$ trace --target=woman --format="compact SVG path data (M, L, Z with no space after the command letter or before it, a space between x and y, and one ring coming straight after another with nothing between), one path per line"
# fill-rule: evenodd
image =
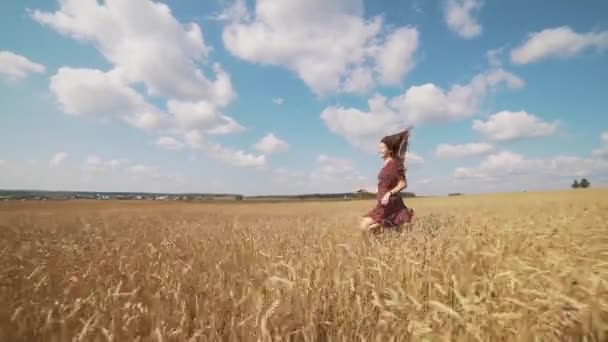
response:
M407 187L407 183L405 175L404 159L408 146L408 142L411 130L408 129L402 132L382 138L379 144L379 153L384 160L384 164L378 175L377 204L369 213L365 215L361 222L361 229L365 232L377 232L385 228L391 228L399 231L402 224L411 222L414 217L414 210L406 207L402 198L397 194L403 189Z

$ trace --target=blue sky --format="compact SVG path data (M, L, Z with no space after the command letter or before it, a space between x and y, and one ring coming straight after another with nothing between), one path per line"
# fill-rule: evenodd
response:
M608 3L600 0L588 1L584 7L565 0L551 2L455 0L438 1L274 0L247 1L145 0L112 0L8 1L0 5L0 188L21 188L111 191L230 192L249 194L282 194L345 191L361 188L374 189L381 161L375 153L379 139L412 124L415 128L407 163L409 190L422 194L467 193L566 188L574 178L588 177L593 185L608 184L608 15Z

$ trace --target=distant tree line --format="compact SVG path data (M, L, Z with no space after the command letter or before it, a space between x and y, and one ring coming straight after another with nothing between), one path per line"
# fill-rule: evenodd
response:
M590 183L586 178L582 178L580 181L576 180L574 180L573 184L570 186L575 189L582 188L586 188L590 187Z

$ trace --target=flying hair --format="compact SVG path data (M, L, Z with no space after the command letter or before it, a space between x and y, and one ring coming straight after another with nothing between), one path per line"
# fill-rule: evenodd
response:
M411 135L412 127L408 127L407 129L398 133L392 135L386 136L381 140L387 147L390 150L393 157L398 159L404 163L407 152L409 145L409 139Z

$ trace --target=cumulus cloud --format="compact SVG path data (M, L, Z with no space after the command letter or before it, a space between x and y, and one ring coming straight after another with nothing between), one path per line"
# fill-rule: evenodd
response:
M478 36L482 33L482 27L478 22L476 17L483 4L483 0L445 0L443 5L444 19L449 29L457 34L461 37L467 39L471 39Z
M431 83L411 87L403 94L391 100L391 105L396 109L412 123L417 123L433 121L442 121L466 118L476 114L487 93L503 84L510 88L515 89L523 87L524 81L517 76L502 69L494 69L475 76L468 84L462 85L458 84L454 85L447 91Z
M207 151L211 156L228 164L239 167L252 167L261 168L266 165L266 160L264 155L255 155L251 153L248 153L242 150L237 150L225 147L218 144L212 144L207 147Z
M573 30L567 26L559 26L561 27L550 28L529 34L526 39L522 44L511 51L511 61L516 64L527 64L550 58L567 58L572 57L589 49L595 49L602 52L608 48L608 31L580 33Z
M410 87L402 94L389 99L376 93L368 101L368 111L355 108L349 108L338 106L331 106L324 109L321 114L321 118L330 131L343 137L352 144L359 147L366 146L375 149L375 143L384 135L398 127L434 122L443 122L467 118L476 114L488 93L503 85L513 89L523 87L524 81L517 76L502 69L493 69L474 76L468 84L456 84L445 90L431 83Z
M491 155L481 162L479 166L472 168L457 168L454 172L454 177L460 179L476 179L488 181L495 181L500 180L506 182L513 178L531 176L540 179L547 177L567 178L572 177L585 177L593 175L604 174L608 173L608 161L596 159L571 156L557 156L552 158L542 159L528 159L519 154L507 151L504 151Z
M18 81L23 79L33 73L42 73L46 70L45 66L31 61L27 58L23 56L10 51L0 51L0 78L4 78L10 81Z
M236 97L230 77L218 63L211 63L209 59L211 48L205 41L200 26L195 23L183 24L176 19L166 4L147 0L117 1L91 1L65 0L60 2L59 10L49 12L37 10L32 11L31 15L37 22L73 39L93 45L111 65L107 71L93 69L62 67L51 79L50 89L66 113L77 116L108 120L119 119L139 129L151 130L164 135L181 135L194 130L209 136L238 133L246 129L233 118L224 113L225 109ZM153 105L145 99L147 95L166 100L166 109ZM215 153L223 148L218 145L205 151ZM135 86L143 86L144 94L136 90ZM161 141L168 142L167 137L161 137Z
M162 136L157 140L156 145L164 149L171 150L180 150L184 148L185 144L182 142L172 137L166 136Z
M68 153L64 152L59 152L54 155L53 155L49 161L49 166L54 167L58 166L67 159L68 155Z
M365 111L355 108L350 108L331 106L324 109L320 116L330 131L343 137L353 145L359 147L366 149L374 149L375 145L388 129L399 126L403 121L395 110L387 105L385 97L377 94L368 100L369 111Z
M546 122L535 116L524 111L513 112L509 111L502 111L490 116L487 121L478 120L474 120L473 125L473 129L492 141L507 141L527 138L531 138L547 136L552 134L557 130L558 122Z
M406 165L414 165L423 164L424 162L424 158L414 152L408 151L406 155L405 161Z
M414 63L413 56L418 46L418 31L414 29L406 27L401 27L392 32L387 36L385 44L376 48L376 54L377 70L379 74L381 84L388 85L398 85L404 76L408 74L414 67Z
M440 144L436 147L435 151L435 155L440 158L461 158L481 155L489 152L493 150L493 145L486 143L469 143L467 144L459 144L455 145L445 144Z
M273 98L272 101L274 104L281 105L284 103L284 99L279 97L277 98Z
M362 0L316 0L310 1L288 0L256 0L253 10L248 9L244 0L237 0L217 18L227 21L223 34L224 46L234 55L249 62L280 66L296 73L316 95L332 92L365 92L377 82L386 85L398 85L414 65L414 53L418 46L419 34L416 28L408 27L398 27L393 29L385 28L382 17L377 16L368 20L364 18L363 12L364 8Z
M177 126L181 131L200 130L211 135L222 135L242 132L246 129L232 118L221 113L217 105L207 101L191 102L178 101L174 100L169 100L167 104L168 110L173 116Z
M258 143L256 143L254 147L260 152L268 154L284 152L288 151L290 145L285 141L277 137L273 133L269 133L263 137Z
M197 63L205 62L211 48L205 43L201 29L196 23L182 24L174 17L166 4L145 0L119 1L93 1L65 0L60 2L60 9L55 12L33 11L31 16L40 23L46 25L63 34L81 41L92 43L115 68L120 77L127 83L144 83L150 95L171 97L183 100L199 100L204 99L223 104L228 103L234 94L229 79L219 68L214 70L216 79L212 80L206 77L197 66Z
M196 131L189 131L185 136L185 141L191 148L204 152L215 159L236 167L249 167L262 168L266 166L266 160L265 155L255 155L251 153L248 153L242 150L236 150L219 145L206 140L201 134Z
M121 82L117 74L113 72L105 72L94 69L76 69L62 66L50 81L50 89L62 107L63 111L70 115L86 117L103 118L115 118L120 119L138 128L145 129L159 128L166 125L169 119L168 115L152 105L146 102L143 96L127 85Z

